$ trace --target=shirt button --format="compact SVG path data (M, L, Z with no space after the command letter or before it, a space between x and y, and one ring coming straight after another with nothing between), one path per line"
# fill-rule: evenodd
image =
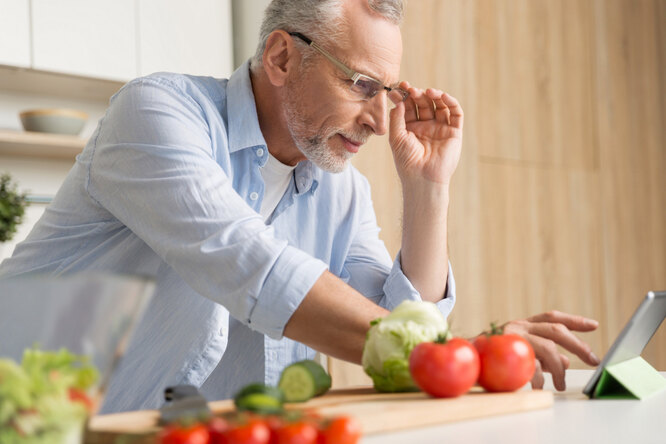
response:
M260 148L256 150L256 154L258 157L262 157L264 153L264 150L261 148Z
M249 196L251 200L255 201L257 200L259 196L257 192L253 192L249 194L251 195Z

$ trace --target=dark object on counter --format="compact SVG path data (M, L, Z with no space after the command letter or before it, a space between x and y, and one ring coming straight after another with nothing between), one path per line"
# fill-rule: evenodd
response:
M209 417L211 414L206 398L201 394L195 386L189 385L177 385L179 386L167 387L164 392L164 396L166 403L160 410L160 424L166 424L186 418L197 418L197 419Z

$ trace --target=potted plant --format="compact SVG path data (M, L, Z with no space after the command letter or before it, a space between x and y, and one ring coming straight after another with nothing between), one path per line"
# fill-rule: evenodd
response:
M17 230L17 227L22 223L25 212L25 209L28 204L26 198L26 193L18 193L17 184L14 182L9 174L2 174L0 177L0 250L3 243L12 239Z

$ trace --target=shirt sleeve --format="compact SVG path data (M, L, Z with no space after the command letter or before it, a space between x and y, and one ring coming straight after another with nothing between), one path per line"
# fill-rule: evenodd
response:
M350 285L382 307L392 310L404 300L422 301L421 295L414 287L402 270L400 252L393 262L383 242L379 237L380 230L377 224L370 196L370 189L367 181L363 181L364 186L362 190L358 190L361 194L359 208L361 212L361 220L345 261L343 277ZM435 304L446 318L454 307L456 297L456 286L451 263L449 262L448 273L440 278L447 280L445 296Z
M253 329L274 338L280 338L287 322L314 283L328 266L324 263L274 237L273 232L233 188L229 173L220 166L214 157L208 119L213 118L203 111L200 103L180 90L180 86L160 77L140 79L131 83L115 96L93 140L92 151L89 155L87 189L89 196L122 224L118 230L129 229L152 249L198 293L222 305L237 319Z

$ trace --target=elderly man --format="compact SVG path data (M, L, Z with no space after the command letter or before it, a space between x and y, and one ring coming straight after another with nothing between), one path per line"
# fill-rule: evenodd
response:
M240 386L257 380L275 384L281 370L292 361L313 357L315 351L359 363L368 323L407 299L432 301L448 316L455 299L455 285L447 254L447 214L450 182L462 150L463 111L456 99L436 89L419 89L398 80L402 47L399 27L403 6L400 0L274 0L267 9L256 56L226 80L161 73L134 80L113 97L109 109L44 216L0 271L4 277L28 273L64 274L88 269L155 276L156 294L111 385L103 411L159 407L164 386L194 383L210 399L230 397ZM387 133L403 190L404 211L402 247L393 262L379 238L367 181L348 162L370 135ZM554 346L559 343L592 364L598 363L588 346L570 332L595 329L595 321L553 312L507 325L531 340L543 369L553 373L556 386L562 387L566 360ZM540 385L541 370L533 382Z

